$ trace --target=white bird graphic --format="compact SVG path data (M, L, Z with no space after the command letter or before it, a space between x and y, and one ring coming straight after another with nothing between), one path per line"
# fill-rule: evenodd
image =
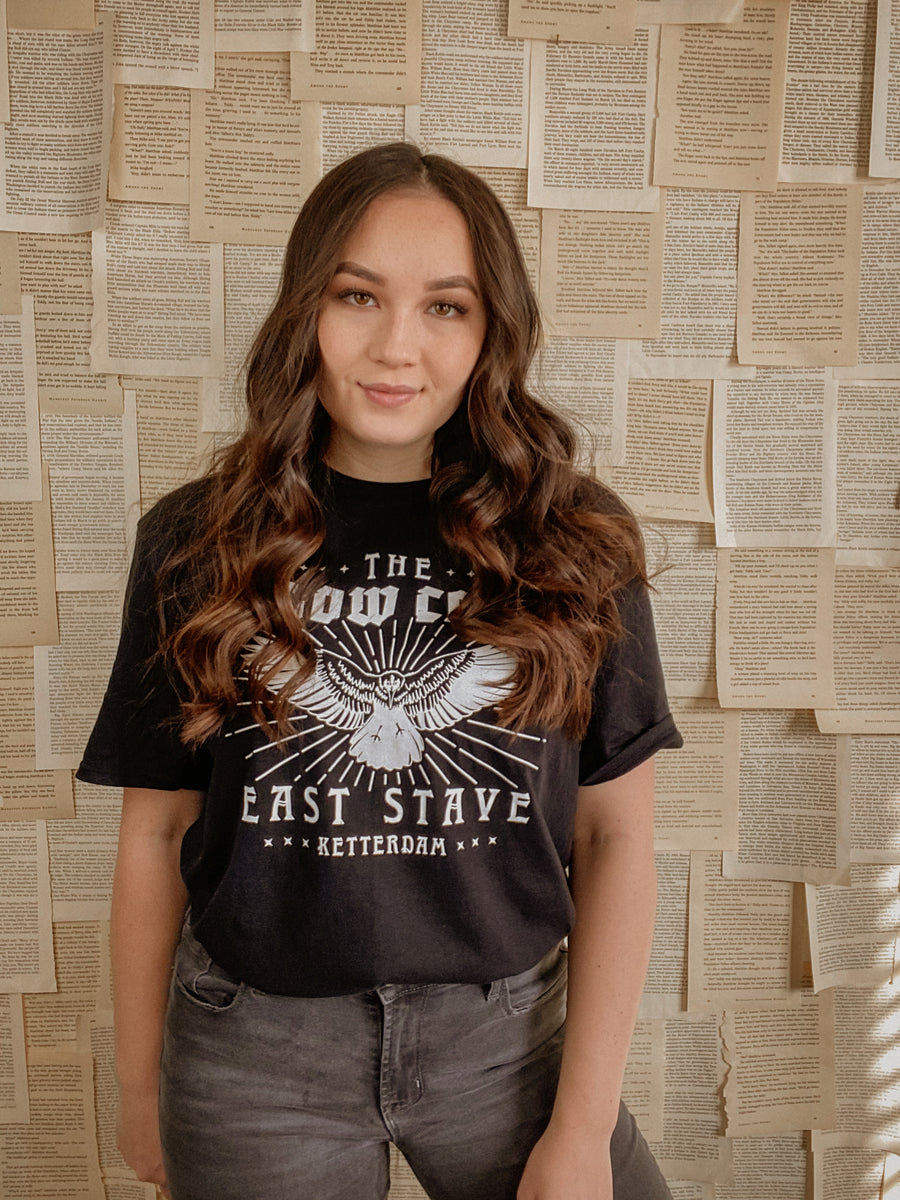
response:
M483 708L495 704L508 690L515 662L508 654L490 646L472 645L438 656L419 669L407 671L391 668L376 673L363 669L347 657L319 649L314 673L290 696L293 705L332 727L352 733L347 749L353 758L371 768L387 771L402 770L422 760L425 746L423 733L447 728ZM278 674L269 685L278 689Z

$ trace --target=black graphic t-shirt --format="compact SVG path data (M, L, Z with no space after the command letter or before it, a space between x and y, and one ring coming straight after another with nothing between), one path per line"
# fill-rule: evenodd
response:
M494 707L503 694L514 663L503 651L457 639L447 620L469 580L435 534L425 482L376 484L331 474L322 585L315 595L310 628L317 647L316 671L295 690L292 735L272 743L243 708L198 752L183 747L177 733L178 695L159 660L147 666L155 645L154 577L173 539L183 537L186 488L162 501L141 521L118 653L105 699L77 776L92 783L171 790L191 787L206 792L202 814L185 836L181 858L194 931L216 961L239 978L269 993L331 996L389 983L484 982L529 968L570 929L573 912L566 876L577 787L622 775L661 748L681 744L667 706L649 604L644 589L631 589L622 607L628 635L612 649L598 674L591 728L580 746L558 731L504 729L496 724Z

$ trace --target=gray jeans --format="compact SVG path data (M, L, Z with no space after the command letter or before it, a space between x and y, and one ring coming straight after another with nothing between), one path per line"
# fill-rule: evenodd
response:
M513 1200L529 1152L547 1124L556 1088L565 1012L566 955L557 950L528 972L486 985L387 985L359 994L322 999L267 995L239 982L218 967L186 927L177 955L166 1025L161 1092L161 1130L172 1200L383 1200L388 1190L389 1143L397 1144L432 1200ZM616 1200L671 1200L670 1193L630 1114L623 1104L612 1144Z

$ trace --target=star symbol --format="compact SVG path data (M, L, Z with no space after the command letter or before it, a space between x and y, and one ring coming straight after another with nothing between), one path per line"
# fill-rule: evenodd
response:
M496 845L497 843L497 837L495 836L490 836L489 839L489 845Z
M464 841L462 842L457 842L457 851L461 851L465 849L465 843Z
M303 839L302 840L302 847L305 848L309 848L310 843L309 839L305 838Z
M273 838L265 838L264 843L265 847L273 847Z
M471 841L472 848L477 848L479 845L479 840L476 836L476 838L472 838Z
M292 837L288 836L283 836L283 842L284 846L292 846Z
M346 573L349 569L349 567L345 564L346 565L342 565L339 569L341 573Z

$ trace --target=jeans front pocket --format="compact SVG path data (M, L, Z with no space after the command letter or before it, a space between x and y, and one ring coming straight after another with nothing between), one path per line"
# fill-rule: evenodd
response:
M191 931L189 924L185 921L180 942L175 955L174 972L174 986L194 1006L210 1012L223 1012L232 1009L245 989L245 985L214 962L210 955Z
M560 945L555 947L533 967L517 975L508 977L500 981L500 997L505 1011L511 1015L519 1015L531 1012L557 1000L564 1006L564 998L567 979L567 951Z

